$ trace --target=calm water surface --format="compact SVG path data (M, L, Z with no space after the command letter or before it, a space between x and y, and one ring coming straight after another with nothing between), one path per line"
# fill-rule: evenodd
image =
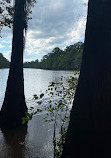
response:
M8 131L0 130L0 158L53 158L53 149L52 140L53 128L53 124L49 123L44 123L44 114L40 114L33 117L34 118L30 121L26 127ZM24 69L24 82L25 92L26 102L28 107L32 106L36 106L36 104L33 99L33 95L36 94L40 94L41 92L45 92L49 84L49 82L57 82L61 76L68 77L74 74L74 71L54 71L50 70L30 69ZM5 92L7 79L9 70L7 69L0 69L0 109L2 105Z

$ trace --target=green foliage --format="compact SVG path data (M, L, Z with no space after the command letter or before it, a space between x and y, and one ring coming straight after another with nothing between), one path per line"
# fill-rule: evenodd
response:
M13 23L14 13L14 8L13 3L16 3L16 0L12 1L13 0L0 0L0 33L3 27L4 26L8 26L10 29ZM25 8L24 6L26 15L25 23L26 22L25 26L27 30L27 23L29 19L33 19L30 17L31 12L32 14L31 7L33 7L36 2L36 0L25 0Z
M24 65L25 68L41 68L40 62L38 60L37 58L37 60L29 62L25 62Z
M0 68L9 68L10 63L9 62L4 56L3 58L3 56L0 52Z
M26 121L27 122L32 119L32 116L43 111L47 111L46 112L44 119L45 122L53 122L54 126L53 138L54 152L54 158L58 158L61 156L63 148L63 144L64 146L67 131L67 127L69 120L69 118L71 107L72 102L74 98L75 91L77 84L78 79L76 75L79 75L79 72L77 72L73 75L75 76L71 76L67 79L64 77L62 75L59 82L51 82L48 87L48 88L45 92L45 94L43 93L41 93L38 97L35 93L34 98L38 105L36 110L35 111L33 107L30 107L30 109L29 113L26 113L26 117L23 117L22 120L23 125ZM45 104L44 98L45 96L46 95L49 96L48 102L48 106L46 103L46 106L40 106ZM58 133L58 129L59 131L59 136Z
M11 27L11 25L13 21L13 15L14 9L12 5L11 4L11 0L0 0L0 32L3 26L5 26Z
M24 63L24 67L27 68L39 68L44 69L61 70L79 70L80 68L82 55L83 49L83 45L85 45L81 42L79 42L73 45L68 46L64 51L59 48L58 47L54 48L52 52L46 55L44 55L40 63L39 61L38 60Z

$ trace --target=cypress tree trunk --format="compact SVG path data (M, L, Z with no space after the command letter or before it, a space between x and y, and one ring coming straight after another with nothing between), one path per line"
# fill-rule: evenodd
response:
M61 158L83 158L81 157L90 158L102 157L101 158L111 157L111 151L110 153L111 147L111 0L89 0L88 9L87 23L86 28L85 43L81 68L79 80L71 113L67 136L66 141Z
M0 124L3 126L9 126L13 125L16 126L20 124L21 124L21 118L24 116L27 109L25 101L24 91L24 87L23 68L23 54L25 41L24 35L25 17L26 16L25 13L24 8L25 0L16 0L15 3L14 24L13 22L13 32L12 49L11 62L10 67L9 74L8 78L6 91L4 100L1 111L0 116Z

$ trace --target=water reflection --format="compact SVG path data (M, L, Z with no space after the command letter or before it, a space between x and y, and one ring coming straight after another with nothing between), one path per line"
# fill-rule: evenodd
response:
M24 126L14 129L5 129L1 128L2 134L3 132L4 140L4 145L7 150L7 158L23 158L25 157L24 153L25 149L25 139L27 132L27 125L24 125ZM2 154L2 158L6 158L6 154L5 152L3 153Z
M53 124L45 123L44 122L44 117L42 113L41 115L37 115L33 117L33 118L28 124L28 128L27 130L27 126L23 128L19 128L14 130L7 130L1 129L0 132L0 158L53 158L53 145L52 141L53 133ZM34 106L36 109L36 105L35 103L32 99L34 94L35 94L39 95L41 92L45 92L49 84L49 82L58 82L60 77L62 76L66 77L66 78L74 73L73 71L54 71L48 70L28 69L24 69L24 78L25 94L26 98L27 106ZM5 92L8 73L8 69L5 69L1 70L0 68L0 75L2 76L0 79L0 108L1 108Z
M50 70L34 69L24 69L24 84L25 94L27 105L28 106L33 106L36 104L34 103L33 105L32 99L34 94L35 94L39 95L42 91L44 93L47 88L49 84L49 82L58 82L58 80L59 80L61 76L63 76L67 78L69 76L74 74L74 71L54 71ZM3 100L5 93L7 80L9 69L0 69L0 77L1 75L0 80L0 110L3 102Z

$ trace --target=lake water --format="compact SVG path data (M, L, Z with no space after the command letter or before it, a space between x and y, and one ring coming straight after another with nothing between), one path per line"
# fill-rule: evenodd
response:
M35 116L34 116L32 120L30 121L26 127L8 131L0 130L0 158L53 158L53 147L52 140L53 128L53 124L44 122L44 114L40 114ZM67 78L75 73L73 72L75 71L54 71L50 70L32 69L24 69L24 82L25 92L26 102L28 107L32 106L36 106L36 104L33 99L33 95L35 94L39 95L41 92L45 92L50 82L55 82L59 81L60 77L63 76ZM0 109L1 107L3 102L6 86L6 85L9 69L0 69Z

